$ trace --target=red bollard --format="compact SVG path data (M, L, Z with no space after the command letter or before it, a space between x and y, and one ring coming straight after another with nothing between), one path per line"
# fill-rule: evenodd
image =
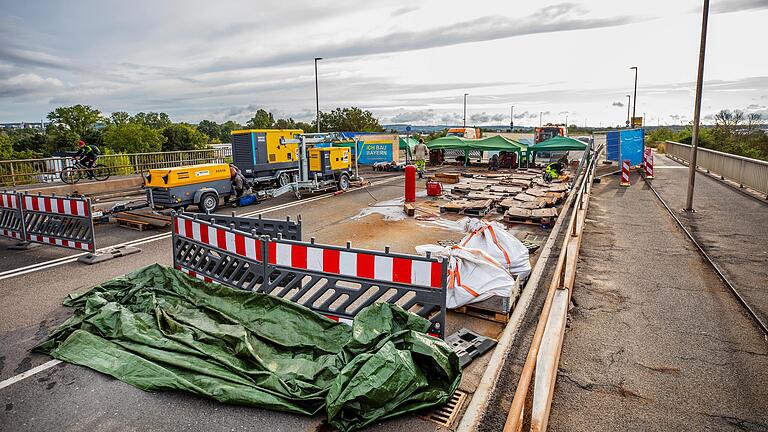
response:
M416 201L416 182L417 170L414 165L407 165L405 168L405 202L407 203Z
M655 178L654 177L654 169L653 164L654 166L653 160L654 156L653 155L653 150L649 148L647 151L646 156L645 170L646 178L651 179Z

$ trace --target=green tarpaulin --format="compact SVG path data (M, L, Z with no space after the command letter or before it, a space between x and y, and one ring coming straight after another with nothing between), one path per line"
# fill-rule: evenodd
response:
M529 151L534 152L541 151L545 151L549 152L554 151L582 151L587 150L588 144L578 140L569 137L555 136L551 138L529 147Z
M442 341L426 335L430 322L391 304L374 304L359 312L352 327L328 319L302 306L273 296L204 283L175 270L158 265L153 265L98 286L79 296L71 296L64 304L75 308L74 314L35 349L65 361L89 367L145 390L184 390L225 402L312 415L325 408L329 423L343 431L354 430L378 420L445 403L459 384L461 373L457 355Z
M526 150L527 146L524 144L500 135L477 139L469 139L453 136L442 137L426 143L430 150L438 150L453 149L469 151L471 150L490 151L505 151L519 153Z

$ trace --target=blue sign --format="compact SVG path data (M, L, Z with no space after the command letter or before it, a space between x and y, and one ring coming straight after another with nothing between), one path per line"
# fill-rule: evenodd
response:
M410 132L412 129L410 125L409 125L407 126L406 126L405 130L408 132Z
M633 129L620 131L620 160L629 160L631 166L639 165L643 162L644 140L644 129Z
M358 159L358 163L363 164L372 164L380 162L393 162L393 150L391 141L377 142L368 142L358 141L357 145L360 150L360 158Z

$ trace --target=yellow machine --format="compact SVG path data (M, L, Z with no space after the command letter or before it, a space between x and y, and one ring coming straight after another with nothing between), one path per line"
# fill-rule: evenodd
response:
M282 140L289 140L304 132L298 129L249 129L232 131L232 142L233 162L243 173L246 177L255 179L256 182L270 182L277 181L281 186L290 181L290 175L298 170L298 145L294 143L283 143Z
M195 204L203 211L214 211L218 206L219 198L229 198L233 193L229 163L212 163L199 165L170 168L152 169L145 177L145 187L147 191L147 200L153 208L176 208L185 207L190 204Z
M317 173L320 175L325 176L343 171L345 172L351 169L350 149L346 147L316 147L308 150L309 168L310 173Z

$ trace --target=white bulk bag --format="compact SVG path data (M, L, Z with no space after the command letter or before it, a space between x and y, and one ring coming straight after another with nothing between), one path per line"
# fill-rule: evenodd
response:
M513 234L509 233L505 227L497 222L488 222L475 218L463 218L465 230L468 234L458 245L470 249L478 249L484 251L498 262L511 273L517 275L522 280L530 274L531 268L528 249Z
M435 245L422 245L415 248L420 255L430 251L433 256L448 259L447 307L451 309L472 303L481 301L496 295L509 297L515 281L505 268L482 250L465 248L460 246L443 247Z

